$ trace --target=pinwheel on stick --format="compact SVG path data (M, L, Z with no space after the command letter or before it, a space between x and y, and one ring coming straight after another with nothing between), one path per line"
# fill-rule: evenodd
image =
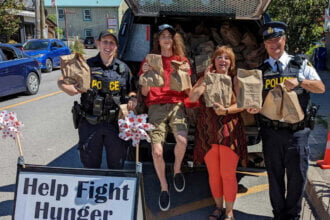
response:
M118 122L120 131L119 136L122 139L126 141L131 140L132 140L132 145L136 147L136 163L140 162L139 161L139 144L140 140L145 140L149 142L151 141L149 136L146 131L152 130L155 128L153 124L147 123L147 114L145 114L135 115L133 111L129 111L128 115L123 119L119 119Z
M3 110L0 114L0 131L2 135L2 138L6 138L8 137L13 139L16 140L17 145L18 145L20 157L23 157L23 154L20 139L20 135L21 135L20 131L23 126L24 126L22 122L18 121L16 114L17 113L12 112L8 112L5 110Z

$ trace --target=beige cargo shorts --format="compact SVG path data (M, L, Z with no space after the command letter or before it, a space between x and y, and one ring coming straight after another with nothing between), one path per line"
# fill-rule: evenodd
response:
M158 104L149 106L148 111L148 115L149 121L147 121L157 127L153 130L149 131L149 135L151 139L151 143L154 144L160 143L164 143L166 136L170 129L174 134L178 132L183 132L187 134L188 130L187 120L184 109L184 103L169 103L165 104Z

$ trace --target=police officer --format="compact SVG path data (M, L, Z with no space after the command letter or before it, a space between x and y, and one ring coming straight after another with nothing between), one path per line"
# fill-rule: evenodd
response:
M305 119L295 124L290 124L279 121L273 121L262 115L258 115L261 131L264 157L268 174L270 198L275 219L299 219L301 208L302 197L306 181L309 155L308 137L310 133L309 109L310 97L310 92L315 93L324 93L325 87L317 73L307 60L300 56L290 56L285 52L286 38L285 33L287 25L281 22L270 22L263 25L261 29L265 47L269 57L260 68L263 73L264 86L263 91L264 98L268 91L273 88L279 83L284 82L285 87L290 90L294 90L298 96L299 102L305 114ZM261 109L248 109L248 113L257 114ZM285 183L285 173L287 178L286 186Z
M136 103L135 93L131 92L128 97L127 94L131 89L131 75L130 70L126 64L116 58L118 43L116 36L110 32L106 31L102 31L99 36L97 43L99 50L98 55L87 60L87 63L91 70L91 88L85 93L81 93L81 104L75 103L73 110L73 115L78 127L79 139L78 148L80 152L80 158L85 168L100 168L102 159L103 146L105 146L108 168L115 169L121 169L126 156L127 148L127 144L117 136L119 132L117 122L117 118L119 111L119 105L128 102L128 110L135 109ZM61 90L72 96L80 93L76 86L64 84L62 75L58 80L58 85Z

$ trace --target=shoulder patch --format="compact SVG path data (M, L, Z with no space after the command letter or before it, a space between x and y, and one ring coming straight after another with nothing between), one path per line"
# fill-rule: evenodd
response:
M92 74L98 74L102 75L104 73L96 71L92 71Z
M125 71L125 65L122 63L120 63L119 66L119 71L120 73L124 73Z
M312 63L309 61L307 61L307 66L314 67Z

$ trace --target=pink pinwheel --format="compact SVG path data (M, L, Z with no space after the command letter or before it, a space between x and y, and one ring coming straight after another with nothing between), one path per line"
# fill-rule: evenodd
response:
M130 111L128 115L123 119L119 119L118 122L120 131L119 136L122 139L126 141L132 139L133 144L131 145L136 146L139 144L140 140L146 140L150 143L150 138L146 132L155 128L152 124L146 122L148 116L145 114L135 115L133 111Z
M23 123L19 121L18 120L15 112L8 112L5 110L0 113L0 132L2 132L2 136L3 138L10 137L14 139L16 139L17 135L20 135L20 131L23 126Z

